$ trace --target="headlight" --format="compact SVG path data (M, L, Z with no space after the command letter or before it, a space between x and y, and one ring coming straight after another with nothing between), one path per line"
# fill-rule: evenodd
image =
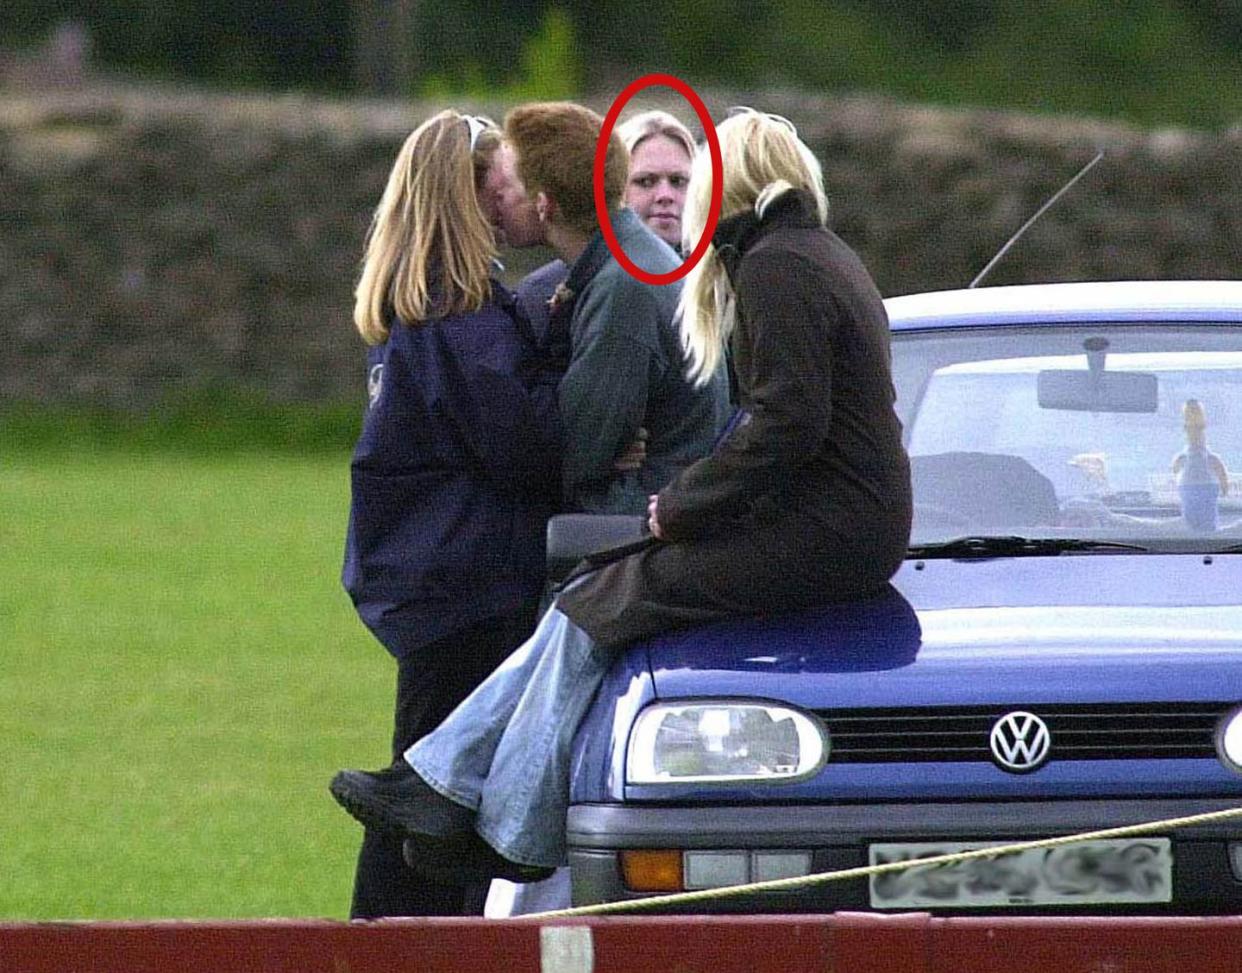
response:
M782 705L724 700L652 705L639 714L630 735L627 764L627 783L635 784L686 783L746 781L778 783L803 778L817 771L828 757L828 733L821 723L808 715Z
M1218 731L1217 742L1218 750L1222 760L1236 772L1242 773L1242 708L1238 708L1223 720Z

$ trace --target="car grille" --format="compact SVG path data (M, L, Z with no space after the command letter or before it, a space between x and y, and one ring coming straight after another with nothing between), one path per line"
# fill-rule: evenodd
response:
M1018 705L1006 707L867 709L836 709L817 712L830 731L832 763L865 763L991 761L989 741L993 723L1007 713L1023 709L1041 717L1048 725L1051 741L1050 760L1185 758L1215 758L1215 732L1220 720L1236 703L1167 703L1143 705Z

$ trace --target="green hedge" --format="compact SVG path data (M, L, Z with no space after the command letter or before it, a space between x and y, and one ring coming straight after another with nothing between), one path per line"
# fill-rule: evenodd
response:
M38 405L31 403L6 403L0 410L0 441L8 450L174 450L193 454L218 453L223 451L336 452L352 449L358 433L362 410L355 404L274 404L236 390L211 390L173 397L149 412L143 414L94 406Z

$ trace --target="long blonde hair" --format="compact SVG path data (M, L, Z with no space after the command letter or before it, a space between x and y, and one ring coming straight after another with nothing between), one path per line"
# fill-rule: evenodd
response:
M494 123L446 109L424 122L407 138L396 159L367 236L362 271L355 291L354 324L368 344L382 343L388 336L388 316L393 310L400 320L412 325L446 314L477 310L491 295L490 272L497 251L493 230L477 195L501 138Z
M814 197L821 223L827 220L828 205L820 164L808 147L798 138L794 125L784 118L743 107L716 126L722 159L722 220L753 208L760 219L774 198L791 189L807 190ZM713 244L709 245L701 261L688 273L679 304L681 339L689 358L689 373L698 385L706 384L720 363L735 322L734 296L727 274ZM687 251L698 243L706 225L712 192L712 164L706 146L695 154L683 217L683 244Z

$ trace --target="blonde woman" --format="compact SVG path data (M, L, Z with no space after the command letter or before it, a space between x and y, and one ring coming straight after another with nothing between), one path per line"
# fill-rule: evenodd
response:
M739 407L712 455L689 466L649 502L649 521L655 543L599 569L585 571L564 590L533 636L437 730L407 752L408 775L384 779L350 770L339 775L357 809L409 834L406 859L429 873L539 877L563 860L570 749L573 735L605 671L622 646L665 630L739 615L797 609L864 597L882 588L905 556L911 517L909 470L893 405L887 320L879 294L857 256L825 226L827 207L819 164L788 121L745 109L718 125L723 161L723 216L705 261L695 268L683 294L681 329L698 381L706 381L731 345ZM695 160L686 214L686 234L703 231L712 190L710 161Z
M671 114L659 110L640 113L617 127L617 133L630 152L630 167L625 193L625 203L653 232L676 250L682 248L682 217L695 149L695 142L689 130Z
M544 574L542 538L547 517L557 502L560 457L555 385L560 373L529 341L513 315L512 300L492 275L495 246L491 194L481 190L494 173L500 132L487 120L444 110L417 127L401 148L372 221L356 295L354 323L369 347L365 375L369 401L351 466L352 496L342 579L364 623L394 657L398 667L393 759L439 723L534 627ZM400 837L368 827L357 864L352 917L479 913L485 890L433 883L404 866Z

